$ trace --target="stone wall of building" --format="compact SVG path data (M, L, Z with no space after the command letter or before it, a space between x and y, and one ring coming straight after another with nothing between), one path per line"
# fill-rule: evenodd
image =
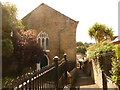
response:
M38 33L42 31L43 31L49 35L49 48L50 52L48 54L51 61L49 62L52 62L54 56L56 55L62 58L63 54L66 53L68 57L69 60L76 60L76 29L78 22L75 21L62 14L50 7L44 4L43 4L39 6L34 10L22 19L23 20L23 24L26 25L27 30L28 29L36 29Z

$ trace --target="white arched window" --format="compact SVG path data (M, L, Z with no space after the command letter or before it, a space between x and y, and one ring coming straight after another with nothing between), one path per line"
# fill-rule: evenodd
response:
M48 50L49 48L49 39L48 34L46 34L46 33L42 31L38 34L37 39L37 43L39 43L41 47L45 50Z

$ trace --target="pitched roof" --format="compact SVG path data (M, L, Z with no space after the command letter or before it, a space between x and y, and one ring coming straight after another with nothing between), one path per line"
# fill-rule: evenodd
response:
M112 41L119 37L120 36L114 36L112 40Z
M43 3L41 4L36 8L29 13L24 17L23 16L22 20L28 16L34 11L43 5L50 8L55 11L68 18L73 21L78 23L80 21L76 21L65 15L56 10L49 6Z
M115 44L120 44L120 36L115 36L115 38L112 42Z

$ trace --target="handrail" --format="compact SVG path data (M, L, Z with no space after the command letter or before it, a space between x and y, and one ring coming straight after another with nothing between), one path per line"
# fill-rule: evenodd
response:
M59 79L61 78L64 78L64 80L66 83L67 79L66 76L65 76L67 72L67 67L66 69L67 61L65 56L64 59L63 59L59 61L58 58L55 58L54 59L54 63L48 66L46 66L39 71L35 71L27 73L26 74L21 76L22 77L18 77L10 82L9 84L7 83L4 88L8 88L19 89L17 88L25 89L29 89L29 88L33 89L48 88L52 88L56 89L62 87L64 86L62 86L60 86L59 81L60 83ZM54 79L56 80L53 79L57 76L58 77L57 79L59 80ZM58 61L56 63L55 59ZM66 84L64 82L64 85Z
M26 79L29 83L28 79L29 80L31 77L31 80L37 79L35 78L39 76L40 77L47 73L48 72L55 68L53 63L52 65L44 67L44 68L39 71L34 71L29 73L25 73L27 74L20 76L22 77L17 77L17 79L11 81L11 83L6 85L5 87L6 87L10 88L8 87L12 88L12 87L15 88L15 86L13 87L13 84L17 82L18 80L21 84L20 85L24 83L25 81L26 83ZM21 80L22 80L22 81L21 82ZM19 88L19 85L18 86Z

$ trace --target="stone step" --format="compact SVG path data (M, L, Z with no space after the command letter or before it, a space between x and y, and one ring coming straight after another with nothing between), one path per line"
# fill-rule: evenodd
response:
M100 88L93 82L93 81L91 77L84 73L82 70L78 69L78 76L75 82L75 88L80 88L80 89L81 90L81 88L91 88L91 89L92 90L92 88ZM86 89L84 89L84 90L85 90Z

